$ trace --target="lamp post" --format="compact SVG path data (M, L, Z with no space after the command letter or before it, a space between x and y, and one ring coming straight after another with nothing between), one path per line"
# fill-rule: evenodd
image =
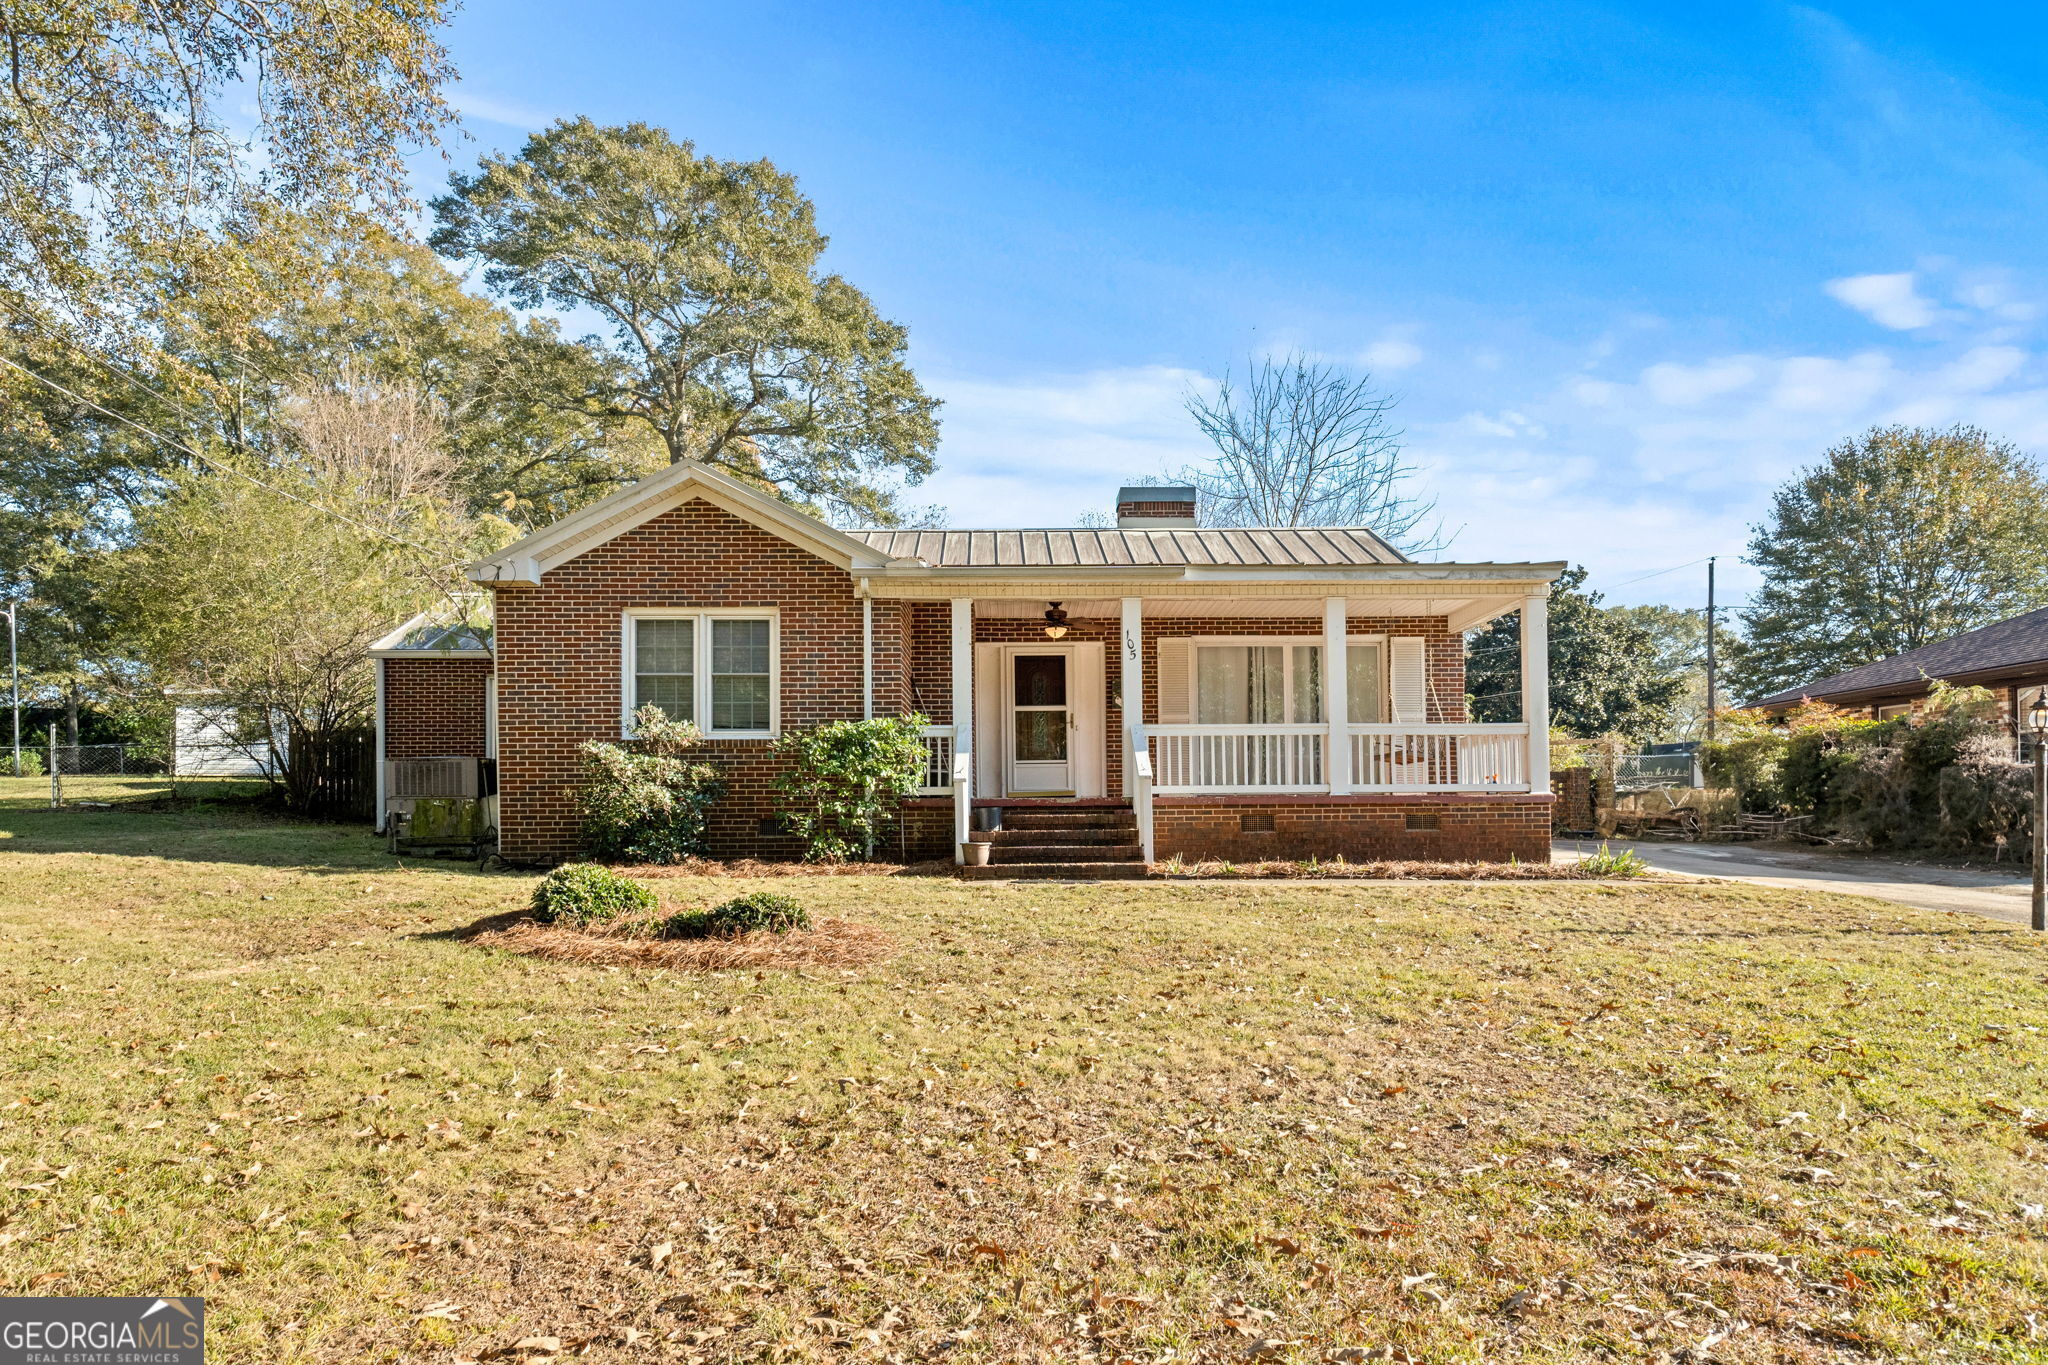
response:
M2042 689L2029 708L2027 719L2033 742L2033 794L2032 886L2031 927L2037 931L2048 930L2048 830L2044 830L2043 812L2048 805L2048 689Z

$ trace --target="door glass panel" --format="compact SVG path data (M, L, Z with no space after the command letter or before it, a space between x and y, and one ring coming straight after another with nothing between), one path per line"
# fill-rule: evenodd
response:
M1064 706L1066 702L1066 655L1019 655L1014 658L1014 704L1020 706Z
M1067 759L1067 712L1062 710L1020 710L1015 713L1015 737L1014 758L1020 762L1059 762Z

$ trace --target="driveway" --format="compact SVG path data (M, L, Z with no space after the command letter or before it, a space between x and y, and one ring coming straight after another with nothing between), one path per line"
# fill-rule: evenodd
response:
M1610 840L1610 849L1636 851L1654 868L1673 873L1738 880L1764 885L1868 896L1929 910L1967 912L2021 924L2031 922L2031 880L2025 869L1995 873L1938 868L1874 858L1750 846ZM1554 843L1554 858L1560 862L1574 862L1599 848L1599 840L1571 839Z

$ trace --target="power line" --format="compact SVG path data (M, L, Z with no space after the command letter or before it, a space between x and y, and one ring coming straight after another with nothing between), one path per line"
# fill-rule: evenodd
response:
M431 556L443 553L352 518L332 508L267 483L244 471L218 461L194 447L115 412L1 354L0 364L5 364L47 387L72 399L165 445L183 452L220 472L232 475L276 495L298 503L371 535Z

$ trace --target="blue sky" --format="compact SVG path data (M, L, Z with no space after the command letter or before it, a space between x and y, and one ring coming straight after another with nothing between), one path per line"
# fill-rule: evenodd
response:
M1251 353L1298 348L1369 370L1402 397L1397 414L1464 559L1576 559L1616 601L1700 602L1702 569L1650 575L1716 553L1735 596L1755 580L1738 557L1774 486L1836 439L1879 421L1971 422L2047 451L2048 120L2038 59L2048 25L2039 10L1982 5L1589 5L907 4L476 3L449 30L469 142L449 147L460 166L562 115L655 122L720 157L768 157L800 178L833 242L828 261L909 328L918 373L946 401L940 473L914 499L946 504L956 525L1060 524L1110 503L1117 483L1202 456L1181 399ZM437 186L446 168L423 157L423 188Z

